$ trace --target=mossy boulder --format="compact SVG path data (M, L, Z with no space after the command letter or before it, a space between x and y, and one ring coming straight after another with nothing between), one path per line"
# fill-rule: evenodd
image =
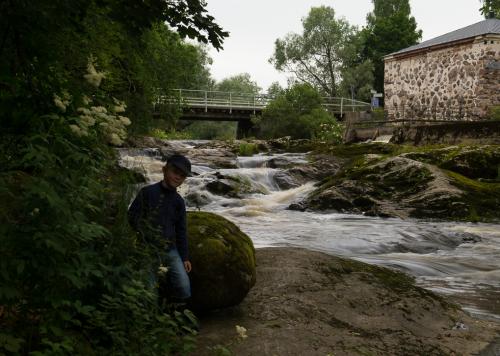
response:
M476 221L497 221L500 217L500 183L499 179L500 147L493 145L478 145L439 147L395 147L390 145L385 151L378 146L364 145L356 145L351 152L345 147L337 147L331 152L347 159L338 173L323 180L312 194L297 206L301 209L329 210L387 217L400 217L431 218Z
M474 146L452 146L444 148L434 149L420 149L415 152L406 153L406 157L436 165L440 167L460 174L469 178L475 179L479 178L486 179L500 179L500 146L496 145L479 145Z
M190 249L190 256L193 268L190 274L192 286L192 295L191 308L198 311L205 311L237 305L243 300L256 281L255 251L251 239L234 224L228 220L215 214L206 212L188 212L188 237Z
M241 198L245 195L255 193L265 193L266 191L265 187L258 184L253 183L249 178L236 176L224 175L218 172L213 175L215 179L211 181L206 184L206 189L212 194L224 196L234 198Z

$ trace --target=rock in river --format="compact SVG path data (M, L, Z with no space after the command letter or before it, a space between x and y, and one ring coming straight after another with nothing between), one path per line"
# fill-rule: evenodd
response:
M195 310L203 311L221 308L235 305L241 302L255 283L256 279L255 253L252 241L233 223L218 215L206 212L188 212L188 235L190 250L190 256L193 268L190 274L192 286L192 303L191 307Z

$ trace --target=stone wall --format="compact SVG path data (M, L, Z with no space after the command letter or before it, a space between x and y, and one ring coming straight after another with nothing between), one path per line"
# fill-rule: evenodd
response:
M385 106L389 119L481 120L487 117L490 106L500 105L500 70L497 65L500 61L500 36L496 35L489 36L465 43L457 44L443 48L423 50L413 54L403 54L386 58L384 83L385 95Z

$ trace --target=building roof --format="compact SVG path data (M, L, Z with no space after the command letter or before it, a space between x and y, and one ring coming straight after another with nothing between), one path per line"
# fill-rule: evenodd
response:
M434 46L467 39L488 34L500 34L500 19L487 19L465 27L448 33L423 42L419 44L412 46L390 54L387 56L397 55L423 49Z

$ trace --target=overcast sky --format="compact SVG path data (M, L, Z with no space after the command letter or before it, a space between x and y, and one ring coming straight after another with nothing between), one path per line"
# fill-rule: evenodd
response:
M224 43L224 49L219 52L211 49L209 53L213 59L211 72L215 79L219 80L237 74L247 72L265 91L272 82L278 81L285 87L287 74L277 72L268 61L274 50L274 41L278 38L282 38L289 32L302 33L301 19L307 15L311 7L324 5L334 7L337 17L345 17L351 25L355 25L360 28L366 24L366 14L373 9L371 0L307 0L207 0L207 10L225 30L230 32L230 36ZM477 22L483 19L479 12L480 0L410 0L412 14L416 19L418 27L423 31L422 41L430 39Z

